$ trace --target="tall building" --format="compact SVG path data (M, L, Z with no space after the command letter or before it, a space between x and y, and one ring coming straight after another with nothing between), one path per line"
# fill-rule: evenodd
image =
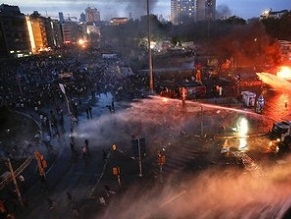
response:
M76 22L70 21L66 21L62 24L62 28L63 38L65 44L74 43L78 42L79 39L83 39L83 33L82 26L78 25Z
M25 15L21 13L18 6L12 6L5 4L1 4L0 7L0 57L20 57L32 54L31 53L30 39L29 36L26 22Z
M171 19L174 24L185 23L183 22L190 21L194 21L195 19L195 0L171 0Z
M286 10L276 11L272 11L272 9L268 10L270 11L266 11L261 14L260 19L275 18L281 18L282 16L283 15L289 12L287 11L289 10L284 9Z
M62 24L65 20L64 17L63 12L59 12L59 20Z
M48 18L46 19L45 20L45 26L47 39L48 45L48 47L52 48L56 48L61 46L63 44L63 40L62 33L61 25L60 21Z
M111 19L110 24L114 26L118 26L118 25L127 23L128 22L128 18L124 17L115 17Z
M209 20L215 19L216 0L171 0L171 20L173 24L180 24L186 22L193 22Z
M60 21L56 20L53 20L49 17L44 17L40 15L36 10L35 12L29 16L26 16L27 25L31 43L32 53L35 54L46 51L48 51L53 48L60 47L63 43L63 41L61 29L61 25Z
M282 60L288 62L290 62L291 60L291 41L282 40L278 40L280 47L280 48L282 55Z
M41 16L37 11L34 11L33 14L30 15L28 19L28 24L30 25L29 29L31 30L32 37L31 35L32 47L32 51L33 53L37 53L44 50L44 49L48 47L47 34L46 36L45 22L46 18Z
M215 18L216 4L216 0L196 0L195 3L195 13L196 11L195 21L197 21L214 20Z
M79 21L83 23L87 22L86 21L86 15L83 13L81 13L80 16L80 20Z
M100 21L100 12L95 8L93 9L89 7L88 6L85 10L86 20L86 22L96 22Z

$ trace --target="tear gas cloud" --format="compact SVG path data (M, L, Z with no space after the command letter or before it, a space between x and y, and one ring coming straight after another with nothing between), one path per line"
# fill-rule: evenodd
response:
M174 176L162 185L164 186L158 186L149 190L144 190L144 185L133 188L110 204L107 208L103 218L108 218L117 216L121 219L130 218L165 218L169 219L184 218L245 218L249 219L262 218L283 218L284 213L289 209L291 202L290 173L291 175L290 165L282 167L281 166L265 171L266 176L263 178L257 178L253 175L243 174L233 171L209 170L187 180L178 182L178 179Z
M131 136L134 135L138 138L145 137L147 138L147 142L151 142L151 145L159 144L162 142L167 144L173 141L183 133L194 132L199 133L199 125L193 121L196 117L191 114L182 116L182 109L180 101L171 101L171 103L165 103L160 105L155 101L149 101L144 104L135 103L137 104L132 103L132 107L125 109L127 110L117 111L113 114L107 114L103 115L97 119L89 121L77 127L75 135L80 139L89 138L89 142L96 142L96 144L102 147L109 147L114 143L122 145L124 150L128 149L130 144ZM163 113L159 112L155 113L155 109L151 107L156 107L163 111ZM147 103L148 107L144 107ZM200 107L196 109L200 111Z
M248 172L244 174L236 169L216 167L202 171L198 174L190 176L185 174L183 177L167 176L165 182L156 186L136 185L132 186L127 192L112 200L106 209L103 218L159 218L175 219L180 218L258 218L281 218L291 205L291 192L290 181L291 169L289 163L264 169L264 177L259 177ZM76 132L80 137L89 137L92 147L108 147L117 142L117 147L126 150L130 147L130 139L133 134L139 137L146 137L151 143L151 147L155 147L161 142L170 143L183 132L192 134L199 133L199 127L192 121L200 118L183 112L180 101L171 101L171 105L161 101L151 106L149 101L146 106L138 103L132 103L131 107L113 114L107 114L83 124L77 127ZM162 109L163 113L158 113L154 107ZM192 110L200 110L200 105Z

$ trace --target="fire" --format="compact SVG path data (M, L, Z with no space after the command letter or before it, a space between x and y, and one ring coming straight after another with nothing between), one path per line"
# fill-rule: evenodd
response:
M165 98L165 97L161 100L164 102L168 102L168 98Z
M277 73L277 76L283 79L290 80L291 80L291 71L290 67L285 66L281 66L280 68L279 66L279 69Z
M247 144L247 136L246 138L248 131L248 122L245 118L241 118L238 124L238 129L237 129L239 137L240 137L239 140L240 144L239 145L239 150L242 150L246 148Z

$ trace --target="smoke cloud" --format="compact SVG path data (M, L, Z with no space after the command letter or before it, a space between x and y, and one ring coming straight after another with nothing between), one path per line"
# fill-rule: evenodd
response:
M216 18L219 19L225 18L231 16L232 14L231 10L229 8L227 5L218 5L216 8Z
M134 218L148 219L153 218L165 218L169 219L188 218L206 219L211 218L244 218L248 219L257 218L282 218L291 205L291 189L290 185L291 179L291 159L285 158L286 164L270 166L266 165L262 169L264 174L258 176L252 172L239 170L230 167L214 165L212 169L204 170L196 174L184 174L165 176L165 182L148 185L140 184L132 187L112 201L106 208L103 217L99 216L98 218L117 218L121 219ZM157 149L160 145L165 146L167 152L168 147L173 147L174 140L183 132L193 136L199 132L199 123L194 115L190 113L186 114L181 111L181 102L173 100L164 103L160 97L155 101L143 100L146 104L133 103L125 110L107 115L80 125L76 130L79 138L89 138L89 142L94 142L94 147L111 146L113 142L123 151L130 150L130 139L132 134L138 137L145 136L151 146L147 148ZM216 110L204 108L204 115L211 114L211 118ZM201 110L199 106L191 110ZM231 116L229 112L224 116Z
M108 2L107 0L107 5L103 6L108 8L107 9L103 11L107 11L104 15L105 18L110 18L118 16L123 16L128 17L132 16L130 18L137 19L141 17L139 16L146 15L147 11L147 0L138 1L134 0L121 0L123 1L115 0L109 0ZM148 0L150 13L154 9L156 5L159 0ZM109 5L114 7L108 7Z
M120 199L116 200L109 205L103 218L109 218L117 216L121 219L130 218L141 218L145 219L154 218L166 218L170 219L183 218L195 218L199 219L214 218L244 218L248 219L263 218L283 218L284 214L290 207L291 201L290 197L291 193L290 184L290 165L277 167L266 172L266 178L257 178L252 175L247 174L243 175L233 171L212 170L201 173L200 175L175 185L173 181L178 179L173 178L167 181L162 187L158 186L148 191L144 191L142 187L136 188L129 191Z
M127 5L126 10L132 13L137 16L142 14L146 14L147 6L147 1L143 1L127 0L126 2ZM153 8L154 8L158 0L149 0L149 8L151 12Z

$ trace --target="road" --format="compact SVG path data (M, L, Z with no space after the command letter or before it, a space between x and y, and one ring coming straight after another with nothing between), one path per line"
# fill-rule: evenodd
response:
M203 105L201 112L201 103L188 102L185 109L182 105L180 100L165 100L157 97L141 99L136 102L129 103L120 101L116 103L116 112L111 114L106 106L111 102L111 95L102 95L98 101L93 106L93 119L87 119L84 111L79 117L79 124L76 128L76 139L79 150L85 138L88 138L91 155L90 161L86 164L80 155L76 163L71 163L71 151L68 144L69 140L69 132L65 135L62 141L55 140L58 155L53 164L47 172L47 189L39 182L30 187L23 197L28 198L29 205L21 214L20 218L70 218L72 214L72 207L78 207L80 211L80 217L88 219L93 215L102 213L106 215L111 207L104 209L99 202L99 197L104 195L104 184L108 185L118 193L129 187L132 182L142 185L155 184L161 181L167 182L171 179L172 184L176 186L180 184L194 173L198 174L210 166L221 164L232 164L236 168L240 166L233 162L233 158L225 158L220 152L223 141L219 142L201 138L201 121L203 121L203 134L216 134L221 124L230 130L236 124L236 120L243 115L252 119L251 127L262 127L259 131L264 132L261 122L262 116L244 111L233 111L210 105ZM142 160L143 177L139 177L139 168L137 159L131 159L133 153L130 144L130 140L132 133L139 137L146 137L147 143L147 156ZM166 162L161 170L156 162L157 150L161 150L166 155ZM118 184L118 179L111 173L114 166L120 166L121 172L121 188ZM105 166L102 157L102 150L106 150L110 156ZM116 142L118 154L113 153L110 146ZM54 209L49 209L48 198L54 202ZM67 191L72 195L72 201L67 200ZM115 198L106 198L106 202L114 202ZM67 119L66 124L67 130L69 130L69 122ZM256 133L257 129L253 128L251 132Z
M268 92L267 92L265 96L266 102L265 108L263 112L263 115L267 116L274 119L276 121L286 120L290 120L291 116L291 96L288 92L284 91L282 92L270 91Z
M165 185L171 184L171 190L174 188L179 189L188 187L189 178L201 173L207 168L214 167L223 172L227 169L241 169L241 165L233 156L227 157L220 153L225 140L223 135L233 135L232 129L236 126L237 120L243 116L250 120L250 134L254 135L266 132L268 128L269 120L265 120L263 116L244 110L233 110L212 105L189 102L183 107L181 101L155 97L142 99L130 103L121 101L116 103L116 113L110 113L107 106L111 103L111 96L102 94L93 106L93 119L87 119L84 111L79 117L79 124L76 128L76 138L79 150L85 138L88 138L91 155L90 161L86 164L80 155L76 163L71 163L71 151L69 147L69 132L65 135L62 141L55 140L55 146L58 156L47 171L47 189L39 181L35 184L29 185L29 189L22 196L28 200L28 206L18 212L17 218L70 218L73 213L72 208L78 208L80 212L80 218L94 218L97 214L101 218L113 217L120 214L120 218L127 218L128 214L132 214L132 209L128 211L122 207L120 201L130 204L131 199L124 200L124 192L130 191L143 185L143 191L150 191L154 188L165 189ZM130 140L132 133L139 137L146 137L147 143L147 156L142 159L143 176L139 177L139 168L137 159L132 159L132 151ZM263 149L254 146L246 153L262 162ZM161 169L156 160L157 156L157 150L161 150L167 159ZM118 194L109 197L105 195L104 185L108 185ZM121 178L119 183L118 178L112 174L112 169L117 166L121 168ZM102 150L108 152L109 157L106 163L102 162ZM100 196L105 197L108 207L104 208L99 201ZM219 137L215 140L208 138L200 138L206 134L210 136L217 135ZM112 151L111 144L116 144L118 149L116 154ZM48 199L53 200L54 208L50 210ZM163 209L163 204L157 209L152 211L151 215L156 215L159 208ZM231 150L237 150L237 142L230 146ZM114 208L117 204L123 210L122 214ZM220 133L219 129L221 125L225 127L225 133ZM140 218L141 211L133 214L136 218ZM69 131L70 121L66 119L66 126ZM68 200L67 191L71 194L73 200ZM163 192L157 196L165 199ZM254 141L258 145L257 137ZM161 188L160 182L164 182ZM179 195L174 192L173 196ZM146 192L139 195L146 195Z

